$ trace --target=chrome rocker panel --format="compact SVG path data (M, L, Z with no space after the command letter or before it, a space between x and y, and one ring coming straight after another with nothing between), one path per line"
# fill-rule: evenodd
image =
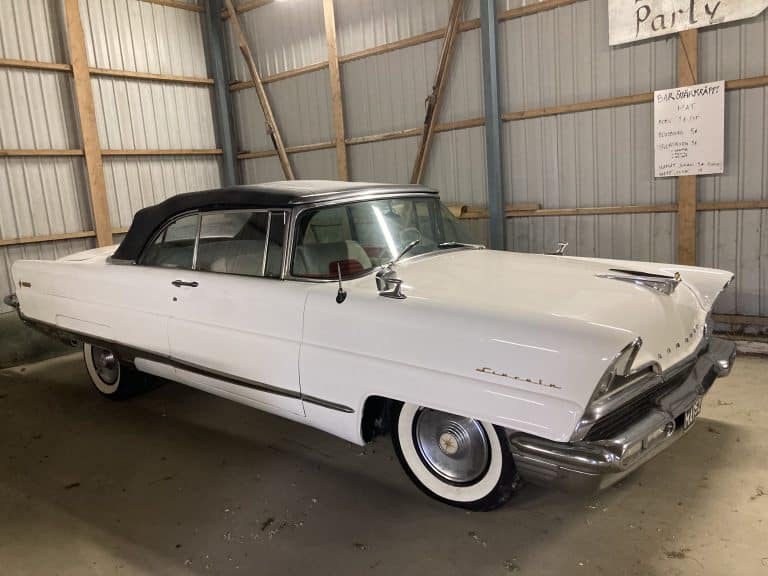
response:
M509 431L509 439L518 471L523 479L535 484L544 484L574 492L592 492L609 486L629 474L680 439L692 427L684 428L675 424L710 388L715 379L729 375L736 353L735 343L712 337L707 349L700 355L687 379L660 399L655 408L644 418L610 439L590 442L584 441L560 443L529 435Z

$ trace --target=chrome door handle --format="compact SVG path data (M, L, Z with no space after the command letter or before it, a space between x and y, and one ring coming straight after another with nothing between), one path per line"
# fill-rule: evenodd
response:
M173 280L172 284L177 287L185 286L192 287L196 287L199 285L197 281L188 282L180 280Z

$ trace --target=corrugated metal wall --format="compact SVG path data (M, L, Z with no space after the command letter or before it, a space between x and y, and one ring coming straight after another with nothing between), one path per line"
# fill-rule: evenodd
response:
M186 76L209 77L204 44L203 14L135 0L79 0L89 63L93 67ZM101 76L93 76L91 80L100 142L104 149L207 149L216 147L211 87ZM129 157L104 157L104 167L111 221L114 227L128 227L134 213L141 207L158 202L177 193L216 186L219 182L218 160L213 156Z
M507 122L503 124L503 161L507 203L537 203L546 208L676 203L676 180L653 178L653 107L647 104ZM560 8L507 21L499 25L502 111L513 112L629 95L674 87L677 81L677 36L612 48L608 44L607 0L586 0ZM423 122L424 100L431 88L442 39L341 64L347 137L357 137L417 127ZM569 254L674 262L676 255L676 214L650 214L517 218L507 220L509 250L549 252L560 239L570 242ZM719 312L768 316L768 236L765 210L698 214L698 264L725 267L737 273L736 287L720 302ZM768 152L767 88L757 88L727 94L727 150L726 175L700 178L700 201L766 199ZM240 16L265 76L326 60L321 1L291 0L252 10ZM339 54L344 55L446 27L451 0L335 0ZM446 202L484 206L487 202L484 163L484 128L478 127L437 134L424 181L440 189ZM755 20L700 32L701 82L768 75L767 16ZM267 85L288 146L333 140L327 70ZM483 116L480 30L460 33L440 122L450 122ZM348 146L351 179L407 183L419 140L414 137ZM240 149L260 152L270 149L253 89L236 93ZM333 149L290 156L298 178L333 177L336 171ZM273 157L243 161L243 176L248 183L283 178L278 161ZM248 78L236 45L229 42L235 80ZM464 19L479 17L479 2L467 0ZM500 0L499 9L514 9L537 1ZM485 242L487 222L474 222L472 232Z
M341 64L347 138L418 127L424 122L425 104L436 71L441 39L400 50ZM240 14L240 20L264 76L328 60L321 1L315 0L294 0L274 3ZM339 55L343 55L446 27L451 1L373 0L335 0ZM266 87L287 147L334 140L328 70L323 70L268 84ZM483 127L437 134L424 182L440 188L448 202L471 204L485 204ZM440 120L445 122L483 115L479 29L460 34ZM408 182L418 142L417 137L349 146L348 152L350 176L353 180ZM253 88L234 93L239 148L244 151L266 151L272 149L264 128L264 120ZM337 173L334 149L292 154L290 158L298 178L335 178ZM283 178L279 163L275 156L241 161L244 182L260 182ZM230 79L240 81L249 79L243 58L229 34ZM465 12L465 19L478 17L479 3L469 0Z
M546 208L564 208L666 203L675 202L675 180L653 179L653 112L651 103L625 107L508 122L503 127L505 184L507 203L535 202ZM628 95L673 87L676 82L676 37L612 49L608 45L607 1L589 1L501 23L502 110L512 112ZM559 240L568 241L570 255L669 261L675 260L675 214L668 214L621 215L520 218L508 220L508 248L515 250L540 252L551 251ZM508 9L517 7L522 3L509 1Z
M200 13L134 0L79 0L90 67L201 77L209 77L204 46L203 17ZM216 147L211 87L98 76L91 79L101 148L109 149L195 149ZM36 157L32 158L0 158L0 239L6 239L93 230L86 172L83 157ZM71 74L65 72L0 68L0 149L72 149L81 147ZM129 157L104 156L104 170L112 227L128 227L136 210L180 192L219 185L218 159L210 156ZM3 0L0 4L0 58L68 63L63 6L61 0ZM0 294L11 292L10 265L19 258L54 258L94 246L93 238L0 247ZM0 303L0 312L8 312Z
M697 247L699 264L724 268L736 272L735 290L730 290L724 297L719 309L725 313L768 316L768 210L699 213ZM702 202L743 200L768 200L768 87L729 92L726 96L726 162L724 175L699 178L699 197ZM707 82L723 79L728 80L768 75L768 12L761 17L739 24L701 31L699 40L700 81Z

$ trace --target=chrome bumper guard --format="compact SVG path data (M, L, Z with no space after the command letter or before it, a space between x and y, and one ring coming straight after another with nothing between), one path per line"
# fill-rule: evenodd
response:
M509 439L519 473L523 479L536 484L544 484L570 491L591 492L604 488L618 481L667 448L691 429L684 425L685 413L697 404L710 388L715 379L729 375L736 353L735 343L713 337L706 351L698 358L686 380L659 399L655 407L645 417L609 439L596 441L556 442L538 437L510 431Z

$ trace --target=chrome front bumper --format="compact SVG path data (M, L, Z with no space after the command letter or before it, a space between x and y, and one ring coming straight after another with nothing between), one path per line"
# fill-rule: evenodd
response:
M715 379L729 374L736 355L735 343L713 337L706 351L698 358L686 379L659 399L647 415L610 439L561 443L510 431L509 439L519 473L523 479L533 483L551 485L570 491L595 491L611 485L630 473L678 440L691 428L682 426L685 415L708 391Z

